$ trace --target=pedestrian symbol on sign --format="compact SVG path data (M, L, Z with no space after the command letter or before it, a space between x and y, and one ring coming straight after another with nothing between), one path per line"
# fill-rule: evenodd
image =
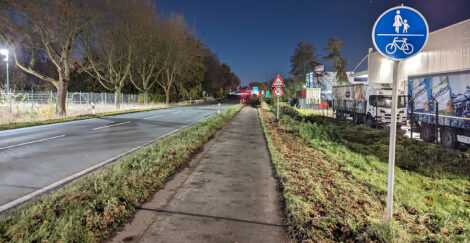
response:
M395 17L395 21L393 25L395 28L395 32L398 33L399 33L400 28L403 24L403 20L400 14L400 11L398 10L396 11L397 15Z

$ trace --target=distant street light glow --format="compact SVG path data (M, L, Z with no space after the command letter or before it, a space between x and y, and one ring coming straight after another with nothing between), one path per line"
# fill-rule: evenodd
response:
M8 62L8 55L9 53L7 49L1 49L0 52L0 54L5 55L5 57L4 61Z

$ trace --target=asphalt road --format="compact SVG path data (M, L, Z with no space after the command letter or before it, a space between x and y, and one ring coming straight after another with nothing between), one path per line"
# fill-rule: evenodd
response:
M214 114L217 112L217 105L199 105L173 108L111 116L49 125L9 130L0 132L0 211L7 209L12 203L26 198L49 186L81 173L90 168L139 146ZM228 108L231 104L223 104L222 109Z

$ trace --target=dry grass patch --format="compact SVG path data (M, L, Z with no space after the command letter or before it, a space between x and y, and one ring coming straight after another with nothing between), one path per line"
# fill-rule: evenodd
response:
M268 122L274 120L274 114L261 108L261 116L264 122L264 126L270 149L273 155L273 162L283 187L287 213L292 232L298 240L326 240L343 241L359 237L358 233L363 232L369 223L369 217L377 217L381 215L383 202L364 185L353 178L350 172L343 169L342 164L328 162L328 156L307 143L299 136L297 131L285 123L276 124Z
M271 108L264 104L260 113L276 171L284 188L283 192L286 203L286 212L288 216L292 234L299 240L312 241L367 241L390 242L422 241L431 242L466 242L470 237L470 179L468 170L470 161L466 154L407 139L400 138L397 147L397 167L395 173L395 192L394 217L395 223L392 230L383 222L387 180L387 133L350 124L310 114L302 114L290 107L282 107L281 112L281 124L270 124L274 117Z

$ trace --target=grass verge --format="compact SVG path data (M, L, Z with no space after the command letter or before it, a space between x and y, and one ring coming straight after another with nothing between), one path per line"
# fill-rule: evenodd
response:
M39 200L25 204L12 212L0 218L0 242L93 242L102 241L114 230L134 213L136 207L140 205L151 195L172 175L181 167L186 165L192 155L202 147L210 138L220 128L237 113L242 105L235 105L223 111L221 115L212 116L200 122L171 135L96 171L76 180L63 188L44 196Z
M87 119L94 118L98 118L106 116L110 116L124 114L154 110L170 108L174 106L159 106L159 107L139 109L124 110L120 111L105 112L99 113L95 115L90 114L86 115L81 115L68 117L51 119L47 120L26 122L14 123L0 125L0 131L5 130L21 128L28 127L58 123Z
M281 124L270 123L274 119L273 108L263 104L260 113L276 173L282 185L290 231L299 241L363 241L394 242L469 242L470 235L470 160L465 153L447 149L409 139L399 138L397 145L397 167L395 173L394 224L391 230L383 220L387 181L387 169L388 133L350 124L333 119L300 112L290 107L281 107Z

